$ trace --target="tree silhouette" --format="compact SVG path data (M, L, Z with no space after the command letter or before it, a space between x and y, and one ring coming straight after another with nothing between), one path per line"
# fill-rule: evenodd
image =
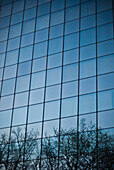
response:
M106 131L99 130L98 132L94 131L95 127L91 122L87 128L84 118L82 119L80 125L80 131L77 135L77 131L73 128L68 130L63 129L59 132L56 128L54 131L55 137L48 137L45 133L45 137L42 142L42 154L40 155L40 149L41 141L38 137L39 132L33 129L27 133L26 142L25 141L25 137L22 132L20 128L12 131L12 137L9 145L8 140L6 134L2 134L0 138L0 169L16 170L25 168L25 169L29 170L33 169L38 170L39 168L44 169L54 170L58 169L58 146L59 148L59 169L72 170L81 169L85 170L96 169L109 169L109 170L114 169L113 163L113 159L112 136ZM9 147L9 158L7 162L8 149ZM40 165L40 156L42 161ZM97 138L97 143L96 141ZM24 159L24 164L23 162Z

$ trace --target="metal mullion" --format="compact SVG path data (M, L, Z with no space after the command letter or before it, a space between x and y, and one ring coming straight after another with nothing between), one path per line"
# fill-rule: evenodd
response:
M59 120L59 129L58 144L58 170L59 168L59 162L60 156L59 158L60 154L60 139L61 135L60 137L61 133L61 117L62 103L62 89L63 75L63 68L64 64L63 66L64 60L64 44L65 30L65 22L66 8L66 0L64 0L64 19L63 34L63 40L62 55L62 62L61 77L61 84L60 99L60 105Z
M77 105L77 135L76 133L77 137L77 163L76 165L77 167L76 166L77 170L79 167L78 163L79 157L79 105L80 99L79 101L80 91L80 40L81 26L81 0L80 0L79 9L79 51L78 66L78 93L77 97L78 95L77 99L78 97L77 102L78 102Z
M46 87L47 77L47 73L48 59L49 44L50 29L51 17L51 12L52 0L50 0L50 13L48 14L49 16L49 21L48 34L48 38L47 42L48 40L47 47L47 55L46 64L46 68L45 73L46 71L45 76L45 80L44 93L43 108L42 122L42 126L41 139L41 146L40 157L40 161L39 168L41 169L42 155L42 151L43 137L44 124L44 120L45 106L46 92Z
M24 162L26 161L25 158L26 143L27 135L27 128L28 122L29 108L30 97L31 87L32 77L32 73L33 61L34 53L35 39L36 27L37 19L38 5L38 0L37 0L36 13L35 21L34 32L33 30L34 34L33 42L32 46L33 44L32 55L32 59L30 60L31 62L31 69L30 74L28 74L30 77L29 87L28 94L28 100L27 109L26 122L25 133L24 146L24 150L23 165L23 170L25 168L26 170L26 167L24 167Z
M9 143L10 145L11 137L12 126L13 118L14 108L15 100L16 90L17 76L18 72L19 58L20 51L21 41L22 34L23 24L23 19L22 20L21 33L20 38L19 47L18 58L17 67L15 81L14 94L13 100L12 111L11 119L10 132L9 139ZM8 147L8 152L7 161L8 163L9 155L9 145ZM24 9L25 7L25 0L24 2ZM13 1L12 3L12 10L13 8ZM23 17L24 19L24 11L23 13Z

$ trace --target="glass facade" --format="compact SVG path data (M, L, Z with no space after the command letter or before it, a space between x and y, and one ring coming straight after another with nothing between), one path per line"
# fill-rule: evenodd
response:
M112 142L114 138L114 38L114 0L0 0L0 170L26 169L28 170L37 169L69 170L72 169L113 169L112 154Z

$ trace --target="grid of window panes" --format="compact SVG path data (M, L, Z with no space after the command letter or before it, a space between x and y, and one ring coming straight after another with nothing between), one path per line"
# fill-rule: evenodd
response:
M13 142L18 144L23 145L22 156L19 160L21 165L22 164L28 161L31 166L32 161L37 159L37 163L41 166L45 166L44 160L48 158L43 155L43 150L45 139L56 141L56 156L57 166L63 166L60 162L62 159L62 149L60 143L62 136L62 131L67 132L71 129L75 129L75 132L80 135L81 130L80 125L83 118L89 129L84 128L85 132L91 130L88 125L92 122L95 126L92 130L98 131L100 128L104 131L108 130L108 131L112 136L114 132L113 128L114 112L114 48L113 31L114 27L113 22L113 4L113 0L12 0L0 0L0 7L0 96L0 136L5 133L4 142L1 140L0 144L3 148L7 145L6 157L2 160L4 163L5 159L9 162L14 161L11 156L13 151L9 149ZM29 141L31 139L36 141L37 144L33 151L29 157L26 156L26 150L28 149ZM15 137L15 133L17 133L17 140ZM36 149L38 153L35 154ZM77 154L79 149L77 148Z

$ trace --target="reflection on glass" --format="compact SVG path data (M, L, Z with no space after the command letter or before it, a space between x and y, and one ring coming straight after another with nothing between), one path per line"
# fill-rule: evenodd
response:
M43 89L33 90L30 92L30 104L40 103L43 102L44 94L44 89L42 88Z
M27 107L21 107L23 108L14 109L13 116L13 125L17 125L24 124L26 123L27 109Z
M60 85L55 85L57 86L47 87L46 90L46 101L55 100L60 98Z
M32 75L31 89L40 88L45 86L45 71L41 72L40 72L33 74Z
M15 83L15 79L11 79L7 80L4 80L3 82L2 91L2 95L7 95L15 93L14 92Z
M29 85L30 77L28 74L27 76L17 77L16 91L16 92L20 92L24 91L29 90Z
M9 127L11 122L11 118L12 110L7 110L9 111L4 111L0 112L0 128L7 127Z

